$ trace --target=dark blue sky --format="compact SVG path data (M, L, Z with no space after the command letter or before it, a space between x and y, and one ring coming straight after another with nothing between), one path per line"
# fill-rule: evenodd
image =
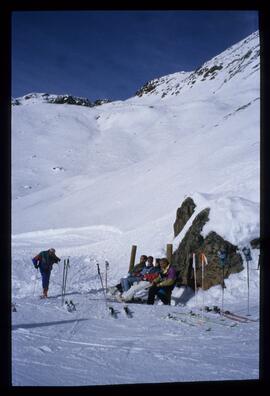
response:
M88 98L92 100L103 98L114 100L130 98L143 84L152 79L179 71L192 71L205 62L258 29L258 15L256 11L177 11L56 11L12 12L12 97L18 97L30 92L44 92L58 94L69 94Z

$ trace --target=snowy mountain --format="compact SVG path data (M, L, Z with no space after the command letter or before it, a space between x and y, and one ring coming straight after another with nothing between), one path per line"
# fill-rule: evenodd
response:
M241 328L228 336L235 349L232 360L226 360L230 368L216 358L205 374L201 375L200 364L195 372L189 370L196 360L196 350L179 372L179 347L172 351L168 336L176 339L185 350L186 356L190 353L183 344L175 323L172 330L170 321L158 321L171 307L156 305L147 310L148 306L136 306L134 310L138 319L130 334L128 318L121 326L106 316L102 292L96 269L97 261L103 269L105 260L110 261L109 284L114 285L127 272L132 244L138 247L136 261L141 254L164 257L167 242L177 248L188 226L175 239L173 229L177 209L186 197L190 195L196 204L195 215L206 206L210 208L210 219L202 231L203 236L213 230L241 249L259 235L260 85L259 35L257 31L191 72L179 72L150 81L137 91L136 95L126 100L90 106L70 101L59 103L49 100L60 96L34 93L12 100L12 294L19 311L13 314L14 326L13 372L16 385L129 383L160 381L150 369L154 352L157 362L165 360L167 365L161 373L161 382L207 380L212 376L216 379L258 378L258 329L250 324L246 333L252 345L247 346L241 336ZM68 286L69 295L78 300L80 308L71 324L61 303L62 262L52 273L50 293L54 298L46 305L36 301L37 288L41 286L30 260L37 252L53 246L61 258L70 257L71 263ZM225 300L230 309L245 313L247 297L247 272L231 275L226 284ZM72 339L68 345L72 365L76 367L76 359L80 360L78 372L72 381L68 378L64 363L59 379L44 374L39 382L37 363L46 360L51 374L67 342ZM252 275L250 279L250 308L254 316L258 315L259 275L257 268L259 250L253 250ZM166 352L147 348L150 340L146 337L140 354L133 344L143 337L148 328L156 338L160 332L169 334L162 342L168 342ZM200 290L196 302L194 296L187 301L188 308L199 304L220 305L220 287L214 287L206 292ZM133 360L126 364L126 373L121 372L117 358L121 361L132 350ZM211 345L224 347L229 355L229 346L218 337L228 337L223 330ZM214 349L209 347L203 354L206 364L212 363ZM138 360L149 366L148 376L139 370ZM184 290L175 288L173 294L175 304ZM47 324L46 336L42 336L39 324L45 320ZM89 353L93 353L93 360L80 351L84 342ZM89 334L89 311L93 320ZM56 341L51 340L51 332L56 335ZM240 359L251 355L249 362ZM30 379L26 373L30 371L34 374ZM28 360L24 357L26 353L33 357ZM29 271L33 274L29 283ZM94 365L97 369L90 375ZM28 322L36 324L27 327Z
M259 71L260 65L260 58L259 60L260 51L257 31L245 39L234 45L219 55L213 58L209 61L205 63L194 71L189 73L185 72L176 73L153 80L144 85L137 93L139 97L146 95L156 95L162 98L167 96L177 95L189 92L195 85L198 90L198 85L207 90L212 89L213 94L221 88L239 73L243 77L247 79L253 74ZM205 97L205 91L201 92ZM245 70L245 76L242 74Z

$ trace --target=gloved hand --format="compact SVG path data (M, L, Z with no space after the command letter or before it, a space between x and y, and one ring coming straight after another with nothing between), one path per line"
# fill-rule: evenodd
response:
M37 270L39 266L38 265L38 264L34 264L34 266Z

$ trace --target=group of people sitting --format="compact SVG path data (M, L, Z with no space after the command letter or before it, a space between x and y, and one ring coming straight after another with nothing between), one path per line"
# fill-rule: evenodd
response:
M131 301L136 293L144 289L148 289L148 293L147 304L154 304L156 295L165 305L170 305L171 301L171 293L176 281L176 271L166 258L157 258L155 259L151 256L141 255L139 263L128 273L126 277L120 279L120 283L110 289L110 293L117 295L121 300L126 302Z

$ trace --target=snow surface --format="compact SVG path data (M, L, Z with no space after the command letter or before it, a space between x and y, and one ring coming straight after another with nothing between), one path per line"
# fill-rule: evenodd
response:
M91 108L65 104L52 104L44 102L42 94L36 94L29 98L18 98L21 104L12 107L12 300L18 311L12 313L12 385L49 386L65 386L259 379L259 322L239 323L234 327L198 320L196 326L166 318L167 313L197 311L204 305L221 305L222 292L219 285L198 293L196 298L183 288L174 288L171 307L157 303L152 306L132 304L133 318L126 317L121 304L111 303L120 312L117 319L110 316L105 303L96 264L100 264L102 276L105 282L105 260L109 261L108 285L115 285L127 272L132 244L138 246L136 260L142 254L165 256L167 242L176 248L196 215L205 207L210 207L210 220L202 231L203 237L213 230L241 249L259 234L259 147L260 141L259 38L257 32L206 63L202 68L223 64L222 68L203 80L203 75L180 72L160 79L155 90L144 95ZM249 265L250 290L248 299L246 263L243 272L229 276L224 293L224 308L243 314L250 313L252 318L258 318L260 290L258 264L259 250L252 250L253 261ZM31 264L31 258L39 252L54 246L61 261L52 271L48 300L39 300L41 277ZM174 239L173 226L177 209L187 196L191 196L197 205L195 212L178 237ZM71 262L67 283L67 297L76 303L77 311L68 313L62 304L61 293L64 260L68 256Z

